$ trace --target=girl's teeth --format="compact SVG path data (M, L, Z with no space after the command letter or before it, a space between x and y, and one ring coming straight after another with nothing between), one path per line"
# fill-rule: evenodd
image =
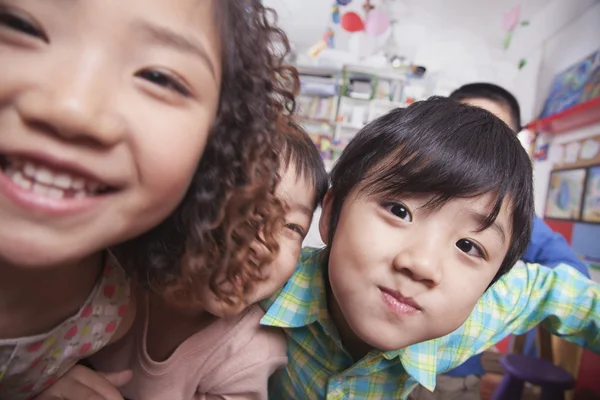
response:
M33 192L37 194L44 195L48 195L49 189L47 187L37 183L34 183L33 186Z
M55 172L45 167L39 166L27 161L12 157L7 157L8 164L5 173L17 185L25 189L32 190L36 193L48 196L54 198L65 198L65 191L70 190L74 191L73 198L82 198L88 195L97 193L106 189L106 187L97 182L90 182L80 177L74 177L67 173L61 172Z
M24 177L22 173L19 171L17 171L13 173L12 180L20 187L27 190L30 190L32 186L32 182L28 179Z
M32 164L28 162L24 164L25 165L23 169L24 174L29 177L31 178L35 178L36 170L35 166Z
M56 175L55 176L52 185L64 189L68 189L71 187L72 181L71 177L69 175L65 174L58 174Z
M37 169L35 173L35 180L40 183L42 183L46 185L50 185L53 183L54 179L54 174L49 170L45 168L42 167Z
M56 188L50 188L48 191L48 196L52 198L59 199L64 197L64 191L60 189Z
M83 190L85 186L85 180L81 178L74 178L71 183L71 186L73 190L79 191Z

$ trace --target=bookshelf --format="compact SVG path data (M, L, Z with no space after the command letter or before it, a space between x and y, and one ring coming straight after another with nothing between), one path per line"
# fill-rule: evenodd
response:
M308 132L319 149L328 169L349 141L368 123L398 107L405 107L404 90L407 79L405 74L392 69L376 69L364 67L346 66L341 69L333 69L314 67L298 67L301 85L301 90L297 99L298 105L298 120Z

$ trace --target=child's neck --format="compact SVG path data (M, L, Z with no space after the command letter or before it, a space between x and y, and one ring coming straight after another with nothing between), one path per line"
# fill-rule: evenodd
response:
M330 289L327 292L327 305L329 313L340 337L343 347L350 355L355 362L357 362L368 354L373 348L361 340L353 331L344 317L339 305Z
M103 253L98 253L79 261L63 265L40 269L17 266L0 261L0 328L0 339L15 338L45 333L77 312L91 292L102 269Z

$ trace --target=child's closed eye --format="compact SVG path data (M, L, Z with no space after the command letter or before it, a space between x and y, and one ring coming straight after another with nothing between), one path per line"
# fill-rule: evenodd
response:
M303 228L299 225L291 223L286 223L285 228L289 231L290 231L295 235L299 236L303 240L305 236L305 232Z
M173 76L172 74L155 69L146 69L137 73L136 76L163 88L173 91L185 97L189 97L191 93L187 88L185 84L181 82L181 80Z
M0 29L4 28L13 31L15 31L20 34L24 34L30 36L41 39L48 44L49 40L43 30L32 19L18 13L1 8L0 9Z
M478 257L478 258L487 259L487 255L485 251L481 247L471 240L467 239L461 239L456 242L456 246L463 252L471 256Z

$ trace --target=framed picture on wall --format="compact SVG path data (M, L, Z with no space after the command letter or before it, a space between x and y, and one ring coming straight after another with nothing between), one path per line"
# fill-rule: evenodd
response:
M583 202L583 207L581 219L582 222L600 223L600 165L588 169Z
M584 189L586 181L586 168L575 168L577 169L557 170L551 172L544 216L546 218L566 220L580 220L581 216L582 203L584 194Z

